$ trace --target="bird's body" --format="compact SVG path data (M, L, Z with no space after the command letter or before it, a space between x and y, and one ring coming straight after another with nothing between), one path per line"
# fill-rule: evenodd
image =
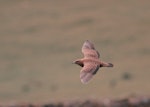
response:
M96 74L100 67L113 67L113 64L104 62L99 59L100 55L98 51L96 50L95 50L94 46L91 42L87 40L87 42L86 40L82 47L82 53L84 54L84 58L76 60L76 61L73 62L76 64L77 64L82 67L81 71L80 72L80 78L82 83L86 84L93 76L94 75Z

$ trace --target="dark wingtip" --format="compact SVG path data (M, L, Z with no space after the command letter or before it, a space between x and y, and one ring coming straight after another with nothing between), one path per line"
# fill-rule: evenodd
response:
M87 42L89 42L89 40L84 41Z

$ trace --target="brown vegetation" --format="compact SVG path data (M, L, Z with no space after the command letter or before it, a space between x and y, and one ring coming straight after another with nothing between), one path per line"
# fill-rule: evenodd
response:
M97 99L96 101L94 100L78 101L71 101L63 102L55 103L39 104L25 104L27 103L17 104L5 105L5 107L150 107L150 98L146 97L130 97L128 98L116 100L105 99L98 101Z

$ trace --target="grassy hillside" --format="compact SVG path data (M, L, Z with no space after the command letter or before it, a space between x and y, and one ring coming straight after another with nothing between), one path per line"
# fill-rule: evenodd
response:
M140 1L141 0L123 1L117 0L113 1L85 0L43 0L2 0L0 3L0 101L6 102L15 101L43 101L52 100L77 99L112 97L123 97L132 94L137 94L141 95L146 94L150 94L149 78L150 74L149 68L150 64L150 21L150 8L148 0ZM115 65L113 69L106 68L102 68L88 85L84 85L80 82L79 75L80 67L71 64L73 60L82 57L81 48L83 42L88 39L93 42L96 48L101 53L101 60L111 62Z

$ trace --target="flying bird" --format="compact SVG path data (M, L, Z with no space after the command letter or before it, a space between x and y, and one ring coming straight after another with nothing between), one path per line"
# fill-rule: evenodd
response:
M84 58L80 59L74 61L73 63L78 65L82 67L81 71L80 72L80 77L81 81L83 84L87 84L91 78L94 77L92 76L96 74L99 69L99 68L104 67L113 67L113 64L111 63L104 62L99 59L100 57L100 56L99 52L95 49L94 44L87 40L86 40L83 45L82 48L82 52L84 56Z

